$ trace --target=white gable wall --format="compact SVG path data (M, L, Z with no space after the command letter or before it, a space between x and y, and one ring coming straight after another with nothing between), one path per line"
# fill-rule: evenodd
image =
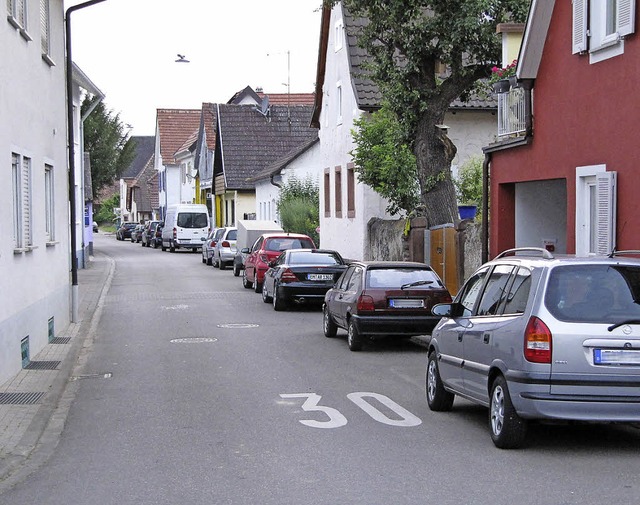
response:
M37 2L29 2L26 31L33 40L29 41L7 21L6 8L0 22L0 72L4 83L0 97L0 156L2 168L0 172L0 244L0 275L5 291L0 308L0 384L16 374L21 369L21 340L28 336L31 360L48 342L48 321L53 318L55 334L62 332L70 323L70 266L66 129L65 73L63 7L63 0L50 0L50 56L53 66L43 60L40 42L40 14ZM32 247L16 250L13 243L14 215L13 203L12 152L30 160L31 171L30 186ZM48 241L45 231L45 165L53 166L53 238ZM82 223L83 213L81 204L78 210L78 221ZM81 172L78 162L75 170Z
M336 44L336 33L344 37L344 31L334 27L341 25L341 9L339 5L333 7L330 25L325 78L323 89L323 106L320 116L320 138L319 161L321 168L319 183L320 187L320 247L338 250L345 257L353 259L368 259L368 252L366 246L367 223L373 218L393 218L384 211L388 203L366 185L357 183L356 173L355 198L355 217L347 217L347 167L351 160L349 153L355 147L352 138L353 121L362 114L357 105L354 91L352 87L348 59L347 47L344 39ZM336 177L336 167L340 167L342 202L342 217L337 217L335 199ZM327 169L329 174L329 198L331 203L329 209L325 209L324 173ZM327 210L329 215L325 216Z

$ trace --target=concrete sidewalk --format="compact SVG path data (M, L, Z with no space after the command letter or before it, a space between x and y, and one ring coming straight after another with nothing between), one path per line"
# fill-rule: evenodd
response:
M91 257L87 268L78 270L78 321L71 324L31 360L35 364L45 364L44 369L23 369L14 377L0 386L0 393L12 393L11 397L16 399L7 404L0 404L0 493L21 480L43 463L53 453L63 428L67 412L77 388L73 375L81 372L84 360L82 355L83 347L93 340L93 334L102 309L102 301L109 289L115 268L115 262L105 255L99 253Z

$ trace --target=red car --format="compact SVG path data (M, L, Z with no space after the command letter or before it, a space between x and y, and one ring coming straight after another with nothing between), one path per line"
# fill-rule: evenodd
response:
M347 341L350 351L360 351L368 336L377 335L404 337L431 333L441 317L431 314L431 308L438 303L449 303L451 296L439 277L428 264L409 262L387 261L352 262L333 287L326 292L323 308L323 330L326 337L335 337L338 329L343 328L347 330Z
M273 261L284 251L290 249L315 249L316 247L312 239L308 236L303 234L287 233L271 233L261 235L253 245L251 249L245 248L241 251L248 254L243 272L243 286L248 289L253 288L256 293L261 293L265 273L269 267L269 262Z

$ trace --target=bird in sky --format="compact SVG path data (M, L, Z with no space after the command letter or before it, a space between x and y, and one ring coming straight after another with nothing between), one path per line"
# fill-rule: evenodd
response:
M177 55L179 59L176 59L175 62L182 63L188 63L191 62L187 59L186 59L185 55L180 54L178 53Z

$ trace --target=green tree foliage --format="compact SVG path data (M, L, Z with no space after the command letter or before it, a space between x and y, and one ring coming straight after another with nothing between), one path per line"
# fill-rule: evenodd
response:
M120 120L119 114L115 114L106 108L103 102L99 103L84 122L84 151L90 154L93 195L97 195L102 188L113 183L132 162L135 155L135 142L129 138L125 127ZM97 98L87 95L80 106L83 114L91 107Z
M496 34L496 24L506 22L521 22L525 20L530 0L341 0L352 15L367 19L368 23L357 34L359 45L366 49L372 60L368 69L370 78L377 84L386 102L398 119L405 134L405 142L416 158L421 205L430 226L453 222L457 219L456 197L450 169L457 150L441 126L452 101L458 98L466 99L479 79L489 77L493 66L499 63L501 51L500 39ZM327 5L334 5L338 0L324 0ZM439 73L442 64L447 71Z
M279 199L277 203L277 208L284 231L294 233L302 233L311 237L317 246L319 243L319 237L316 230L319 225L319 190L317 185L309 176L303 180L292 177L281 187Z
M386 210L394 215L404 211L408 214L412 213L420 203L420 194L417 179L417 169L415 157L405 142L403 133L395 115L388 107L383 106L380 110L370 115L364 115L354 121L355 128L352 133L356 147L351 153L358 175L358 179L372 188L390 202Z
M482 165L483 161L481 157L477 156L469 159L460 167L457 178L454 182L456 189L456 195L460 204L466 204L479 205L482 201Z
M117 193L107 199L102 201L99 205L96 205L98 211L94 213L94 218L96 222L100 224L105 223L113 223L116 216L114 213L114 208L118 208L120 204L120 198Z

